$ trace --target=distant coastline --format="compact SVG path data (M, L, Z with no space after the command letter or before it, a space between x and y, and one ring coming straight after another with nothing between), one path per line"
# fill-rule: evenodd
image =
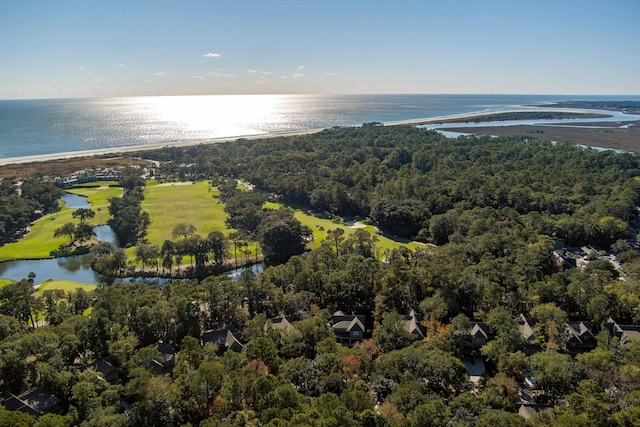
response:
M196 145L232 142L242 139L263 139L292 136L305 135L319 132L327 128L318 128L306 130L279 132L229 137L202 139L204 140L193 140L129 146L55 153L11 158L0 158L0 166L9 165L35 163L78 158L123 154L135 152L148 151L169 147L183 147ZM450 116L387 122L381 124L387 126L402 125L408 125L421 126L434 124L457 123L468 122L496 115L522 112L522 110L506 110L502 111L458 114ZM538 110L538 112L558 112L555 110ZM603 117L603 115L591 115L584 117ZM481 119L480 123L486 121Z
M535 98L536 105L517 102L526 101L527 96L472 96L459 103L459 97L443 97L451 104L447 107L428 107L429 102L442 102L438 97L426 96L370 97L354 97L360 109L353 117L366 117L363 122L378 121L387 126L399 125L425 126L432 128L457 132L483 134L511 134L515 132L545 138L551 134L549 125L531 130L531 123L516 123L520 121L552 120L567 120L585 125L585 119L592 119L594 127L610 127L613 131L605 138L584 138L585 129L570 131L565 128L574 124L552 125L557 129L563 128L559 139L586 145L640 151L640 142L636 133L640 116L630 116L625 129L616 129L626 117L627 110L611 108L606 110L592 111L612 102L600 100L592 101L550 101L547 97ZM136 143L131 138L131 145L114 145L102 144L103 148L64 151L22 156L0 158L0 166L34 165L60 160L122 155L168 147L184 147L196 145L231 142L241 139L262 139L301 135L319 132L331 126L326 123L342 123L346 119L341 116L332 121L329 116L323 116L321 123L328 125L311 129L276 131L256 126L243 135L240 127L238 134L231 136L142 143ZM405 120L379 120L387 116L415 116L414 108L435 115L427 118L412 118ZM461 108L479 108L475 112L444 114L436 113ZM335 108L342 112L348 111L341 103L338 107L325 108L325 112L333 112ZM95 138L100 141L102 133L99 127L91 131ZM510 121L509 126L499 127L496 121ZM48 138L46 129L41 131L41 138ZM52 138L65 138L62 134L51 134ZM378 102L373 106L362 107L367 102ZM511 101L513 108L498 108L508 106ZM591 130L591 134L606 132ZM94 124L85 120L86 127ZM484 127L491 121L490 130ZM30 109L24 109L23 114L29 113ZM65 147L73 146L69 142ZM422 104L415 100L422 99ZM21 137L18 132L14 137ZM583 108L568 108L579 106Z

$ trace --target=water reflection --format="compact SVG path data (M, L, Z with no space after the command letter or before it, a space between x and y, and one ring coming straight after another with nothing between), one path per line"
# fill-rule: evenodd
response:
M243 267L232 270L225 273L225 275L229 276L230 277L234 280L238 280L239 279L241 274L244 270L248 268L252 270L255 274L260 274L263 270L263 266L260 262L259 264L255 264L249 267Z
M61 199L64 203L65 207L70 208L76 209L83 208L88 208L91 206L86 197L71 193L65 192Z
M0 263L0 277L11 279L17 281L27 277L30 272L36 273L35 283L39 284L50 279L53 280L67 280L84 283L93 284L98 284L101 280L101 276L91 269L91 263L93 259L93 254L87 254L75 256L50 259L28 260L20 260ZM98 240L103 241L108 241L117 245L117 237L109 225L102 225L94 228Z
M100 280L100 276L90 268L91 262L93 255L91 254L77 256L51 259L10 261L0 264L0 277L11 279L17 281L27 277L30 272L36 273L35 283L38 284L48 280L67 280L84 283L97 284Z
M34 283L39 284L49 280L66 280L90 284L99 284L103 278L90 268L94 257L92 253L83 255L50 259L28 260L19 260L0 263L0 278L7 278L17 281L27 278L30 272L34 272L36 276ZM93 228L98 240L111 242L117 245L117 236L108 224ZM171 282L174 279L157 277L145 278L139 277L135 278L129 277L116 280L120 282L128 282L132 281L163 285ZM240 268L224 273L234 280L238 279L245 268ZM249 267L257 274L264 270L262 264L257 264Z

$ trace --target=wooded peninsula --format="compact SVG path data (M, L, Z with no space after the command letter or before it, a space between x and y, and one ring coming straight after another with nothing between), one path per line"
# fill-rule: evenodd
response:
M598 150L521 136L447 138L437 132L410 126L368 126L328 129L315 134L166 148L132 154L118 174L118 196L110 197L103 213L118 235L121 245L94 244L95 267L106 279L93 289L33 291L33 277L0 282L0 384L4 397L0 423L15 426L536 426L635 426L640 415L640 265L637 243L640 197L640 159L633 153ZM21 181L8 176L0 187L0 226L3 242L20 238L20 231L37 218L56 210L61 191L53 176L40 174ZM191 209L160 202L187 188L177 184L188 181L217 213L196 229L186 222L158 227L163 209L187 219ZM113 281L126 268L173 269L188 259L190 278L177 278L165 285ZM238 250L264 261L263 272L244 269L237 279L218 274L226 259L238 262ZM69 244L96 215L78 210L69 214ZM346 231L345 222L367 225Z

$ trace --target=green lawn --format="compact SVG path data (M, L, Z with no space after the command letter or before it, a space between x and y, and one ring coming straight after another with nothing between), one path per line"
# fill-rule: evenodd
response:
M61 244L68 243L68 238L64 237L58 238L53 237L55 230L68 222L78 222L72 216L74 209L63 208L58 212L44 216L31 225L29 233L17 242L6 244L0 248L0 261L20 259L31 259L50 258L50 252L58 248ZM96 212L96 216L92 222L100 224L100 217L104 224L110 217L108 210L108 198L117 197L123 192L120 188L107 188L103 189L97 188L83 187L66 190L72 193L88 197L88 201L92 204L91 208ZM96 208L102 208L99 213Z
M346 236L354 233L357 228L353 228L341 221L329 219L322 219L306 213L300 209L294 209L294 216L304 225L308 226L312 230L314 237L314 241L308 245L312 248L318 247L321 241L327 236L326 231L333 230L340 228L344 230ZM372 225L365 224L365 227L360 228L378 237L377 247L382 251L394 249L403 246L413 250L413 249L423 246L419 243L413 242L397 241L378 233ZM286 205L280 203L268 202L264 206L265 208L278 209ZM324 230L320 230L321 226Z
M162 245L165 240L173 240L172 231L177 224L182 223L194 225L197 229L196 233L203 237L214 231L220 231L226 234L232 231L226 228L225 221L227 216L224 210L224 204L216 197L220 194L217 189L210 186L208 182L203 181L192 184L175 183L152 185L145 188L145 198L142 203L142 210L148 212L151 220L146 238L152 244Z
M95 181L93 182L89 182L81 184L78 184L73 187L73 189L84 188L108 187L119 187L119 185L117 181Z
M0 288L1 288L9 284L14 282L14 281L10 279L0 278Z
M65 280L54 280L42 283L38 288L38 292L40 295L46 290L54 290L73 291L78 288L81 288L88 292L93 291L98 285L94 285Z
M74 222L78 220L72 218L73 209L63 208L60 212L46 215L31 225L29 233L17 242L6 244L0 248L0 261L19 259L27 259L50 258L50 251L58 248L61 244L68 243L68 238L64 237L58 238L53 237L55 229L60 227L67 222Z

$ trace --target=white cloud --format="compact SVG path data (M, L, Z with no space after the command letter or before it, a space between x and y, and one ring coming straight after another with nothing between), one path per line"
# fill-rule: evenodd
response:
M295 73L291 76L295 79L300 79L304 77L304 74L302 73Z
M305 66L301 65L298 67L298 70L305 70L306 68Z
M261 78L260 77L259 81L263 82L267 82L270 80L267 78L263 78L265 77Z
M207 75L211 77L234 77L234 74L229 73L225 74L222 73L218 71L212 71L207 74Z
M165 76L168 74L165 72L157 72L156 75L159 76Z
M328 76L336 76L336 73L330 72L329 72L324 73Z
M121 63L117 64L118 67L124 67L125 65Z
M290 79L290 77L286 75L283 75L279 77L282 79Z
M84 71L85 69L85 67L84 66L80 66L80 70Z
M246 71L248 71L248 72L253 74L257 73L257 70L250 69Z
M266 71L262 72L263 75L272 75L272 72Z
M221 54L217 53L210 52L208 53L203 55L203 57L210 58L217 58L221 56Z
M151 83L154 81L150 79L148 79L144 81L147 83Z
M200 80L204 78L203 76L197 75L192 77L194 78L192 79L196 79Z

